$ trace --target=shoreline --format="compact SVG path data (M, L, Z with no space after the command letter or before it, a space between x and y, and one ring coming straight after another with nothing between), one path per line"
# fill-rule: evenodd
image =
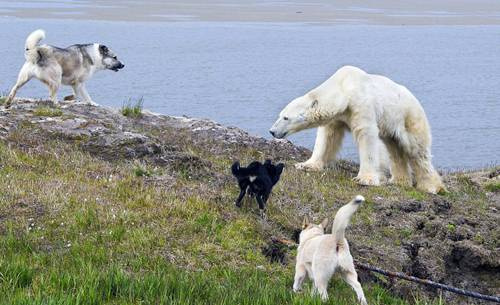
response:
M490 0L470 1L464 0L458 1L444 0L421 4L395 2L388 0L374 4L369 1L359 1L354 5L352 1L340 0L333 1L317 0L305 3L299 1L275 2L270 3L256 0L244 3L234 0L228 0L212 3L204 1L191 0L182 2L170 1L159 2L151 0L127 3L126 5L119 1L113 0L96 1L92 0L76 3L69 1L62 1L55 3L41 3L31 0L20 3L13 1L0 1L0 15L25 19L55 19L137 22L214 22L307 23L354 25L481 25L500 25L500 3Z

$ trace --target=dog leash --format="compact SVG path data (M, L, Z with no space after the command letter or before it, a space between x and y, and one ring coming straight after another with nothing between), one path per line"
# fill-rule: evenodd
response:
M408 275L404 273L387 271L355 260L355 265L361 269L362 269L382 274L389 277L395 277L414 282L421 284L426 285L448 291L458 294L474 298L493 302L500 303L500 297L481 294L476 292L470 291L439 283L431 281L432 280L423 279Z

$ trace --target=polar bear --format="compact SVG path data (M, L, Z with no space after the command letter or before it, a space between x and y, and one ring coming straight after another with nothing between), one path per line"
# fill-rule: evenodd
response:
M308 128L318 127L316 140L311 158L305 162L296 164L298 169L321 170L334 161L346 131L351 131L358 147L360 159L360 170L355 180L364 185L379 185L381 180L380 165L380 152L384 150L379 146L385 144L390 157L391 182L412 185L411 170L415 178L417 188L430 193L436 193L445 189L441 179L431 163L431 138L430 127L423 109L419 102L408 89L383 76L369 74L358 68L345 65L321 85L289 103L281 112L278 119L269 132L278 139Z

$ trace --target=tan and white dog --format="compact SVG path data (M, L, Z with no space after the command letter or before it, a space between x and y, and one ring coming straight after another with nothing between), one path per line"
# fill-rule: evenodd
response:
M363 196L358 195L349 203L340 208L335 217L332 228L332 234L325 234L325 229L328 224L328 219L325 219L321 224L317 225L311 224L306 216L304 220L302 232L300 234L293 291L299 292L307 275L314 283L314 291L319 293L323 302L328 299L327 287L330 279L336 271L340 272L343 278L354 290L360 303L366 305L367 303L360 283L357 278L357 273L354 267L353 259L350 253L348 242L345 238L345 231L350 221L351 217L358 208L365 200Z

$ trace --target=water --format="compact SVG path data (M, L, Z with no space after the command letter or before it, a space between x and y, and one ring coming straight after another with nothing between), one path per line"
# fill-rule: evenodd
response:
M167 114L209 118L225 124L238 126L253 134L269 138L268 131L280 111L289 101L321 83L343 65L347 64L359 66L369 72L383 74L408 87L421 101L432 126L434 163L441 168L474 168L500 163L500 38L500 26L421 26L319 25L288 23L226 23L222 22L140 23L52 20L25 20L5 17L0 19L0 37L4 43L0 51L0 90L7 91L14 82L20 67L24 63L23 49L26 36L34 29L43 28L47 31L46 43L61 46L77 43L102 42L111 47L125 64L125 69L117 73L107 71L99 73L87 83L88 91L95 101L106 106L120 107L129 99L144 97L145 108ZM47 97L47 89L34 79L20 90L19 96ZM290 137L294 143L312 148L316 131L310 130ZM341 153L343 157L358 160L356 149L351 139L347 139ZM71 92L67 87L59 92L59 98Z

